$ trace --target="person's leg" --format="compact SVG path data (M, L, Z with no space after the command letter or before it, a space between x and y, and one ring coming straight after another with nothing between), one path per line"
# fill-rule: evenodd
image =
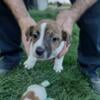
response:
M78 22L78 24L80 28L79 44L78 53L78 61L81 67L81 71L89 77L91 82L92 82L92 86L96 89L96 91L100 93L100 79L97 74L96 71L98 67L99 69L100 63L100 9L99 11L100 7L100 2L99 0L96 4L86 11L86 13L82 16ZM73 2L76 0L72 0Z
M100 68L100 9L99 11L100 7L100 1L97 3L86 12L79 21L78 24L80 28L80 37L79 41L78 56L78 61L81 67L83 73L89 73L87 74L90 79L91 83L92 83L92 87L94 88L97 93L100 93L100 79L98 75L97 74L97 68Z
M16 23L11 21L8 23L8 20L7 18L3 19L0 19L0 74L3 73L4 73L12 69L13 68L17 65L18 65L21 59L22 55L22 50L20 46L21 41L21 37L20 30ZM3 20L7 20L7 21L3 21Z
M79 61L85 64L93 64L100 65L100 9L99 11L100 7L100 2L98 2L85 13L78 22L78 24L80 28L79 47L78 51L79 57Z

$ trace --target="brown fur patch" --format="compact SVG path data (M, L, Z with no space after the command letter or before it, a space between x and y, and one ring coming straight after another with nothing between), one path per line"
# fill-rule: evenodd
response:
M21 97L21 100L25 100L25 98L29 98L31 100L39 100L39 99L36 95L35 97L35 93L32 91L31 91L26 94L26 95Z

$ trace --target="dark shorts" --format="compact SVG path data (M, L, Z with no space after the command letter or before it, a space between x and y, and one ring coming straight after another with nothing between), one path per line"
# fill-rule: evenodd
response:
M21 38L21 34L20 29L17 22L11 12L4 3L3 1L0 1L0 54L3 54L8 53L9 55L9 52L14 52L20 50L18 49L22 49L20 48Z
M78 23L78 25L80 28L79 45L78 50L78 61L85 64L96 64L100 65L100 0L98 0L98 2L92 6L92 7L87 10L79 20L77 23ZM73 2L76 0L71 0L73 4Z
M8 54L12 52L20 51L21 50L20 46L21 42L21 32L18 24L16 20L10 10L5 4L3 1L4 0L0 0L0 54L3 53L1 54L5 54L9 53ZM33 0L24 0L24 2L26 6L27 9L32 6L33 2Z
M3 0L0 0L0 58L3 58L1 59L0 60L0 71L1 69L5 69L7 70L11 69L17 65L18 65L22 57L21 39L21 31L19 26L15 18L8 7L5 4ZM29 7L32 0L24 0L25 4L26 4L27 8Z

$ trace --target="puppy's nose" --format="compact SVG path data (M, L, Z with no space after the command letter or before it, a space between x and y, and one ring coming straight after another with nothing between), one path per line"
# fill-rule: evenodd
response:
M45 50L43 49L45 48L39 47L36 48L36 53L38 56L42 56Z

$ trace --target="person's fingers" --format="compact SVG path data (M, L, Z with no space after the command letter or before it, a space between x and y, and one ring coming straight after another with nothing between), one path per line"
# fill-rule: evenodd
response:
M63 18L58 18L56 21L57 24L61 27L64 22L62 19Z
M26 54L28 55L29 53L30 39L29 39L27 42L26 37L25 35L22 35L22 40Z
M66 45L66 41L64 47L62 50L58 55L57 58L59 58L67 53L70 46L69 44L67 48Z
M63 25L62 28L62 30L69 34L70 36L72 34L73 24L71 20L69 19L70 20L66 20Z

